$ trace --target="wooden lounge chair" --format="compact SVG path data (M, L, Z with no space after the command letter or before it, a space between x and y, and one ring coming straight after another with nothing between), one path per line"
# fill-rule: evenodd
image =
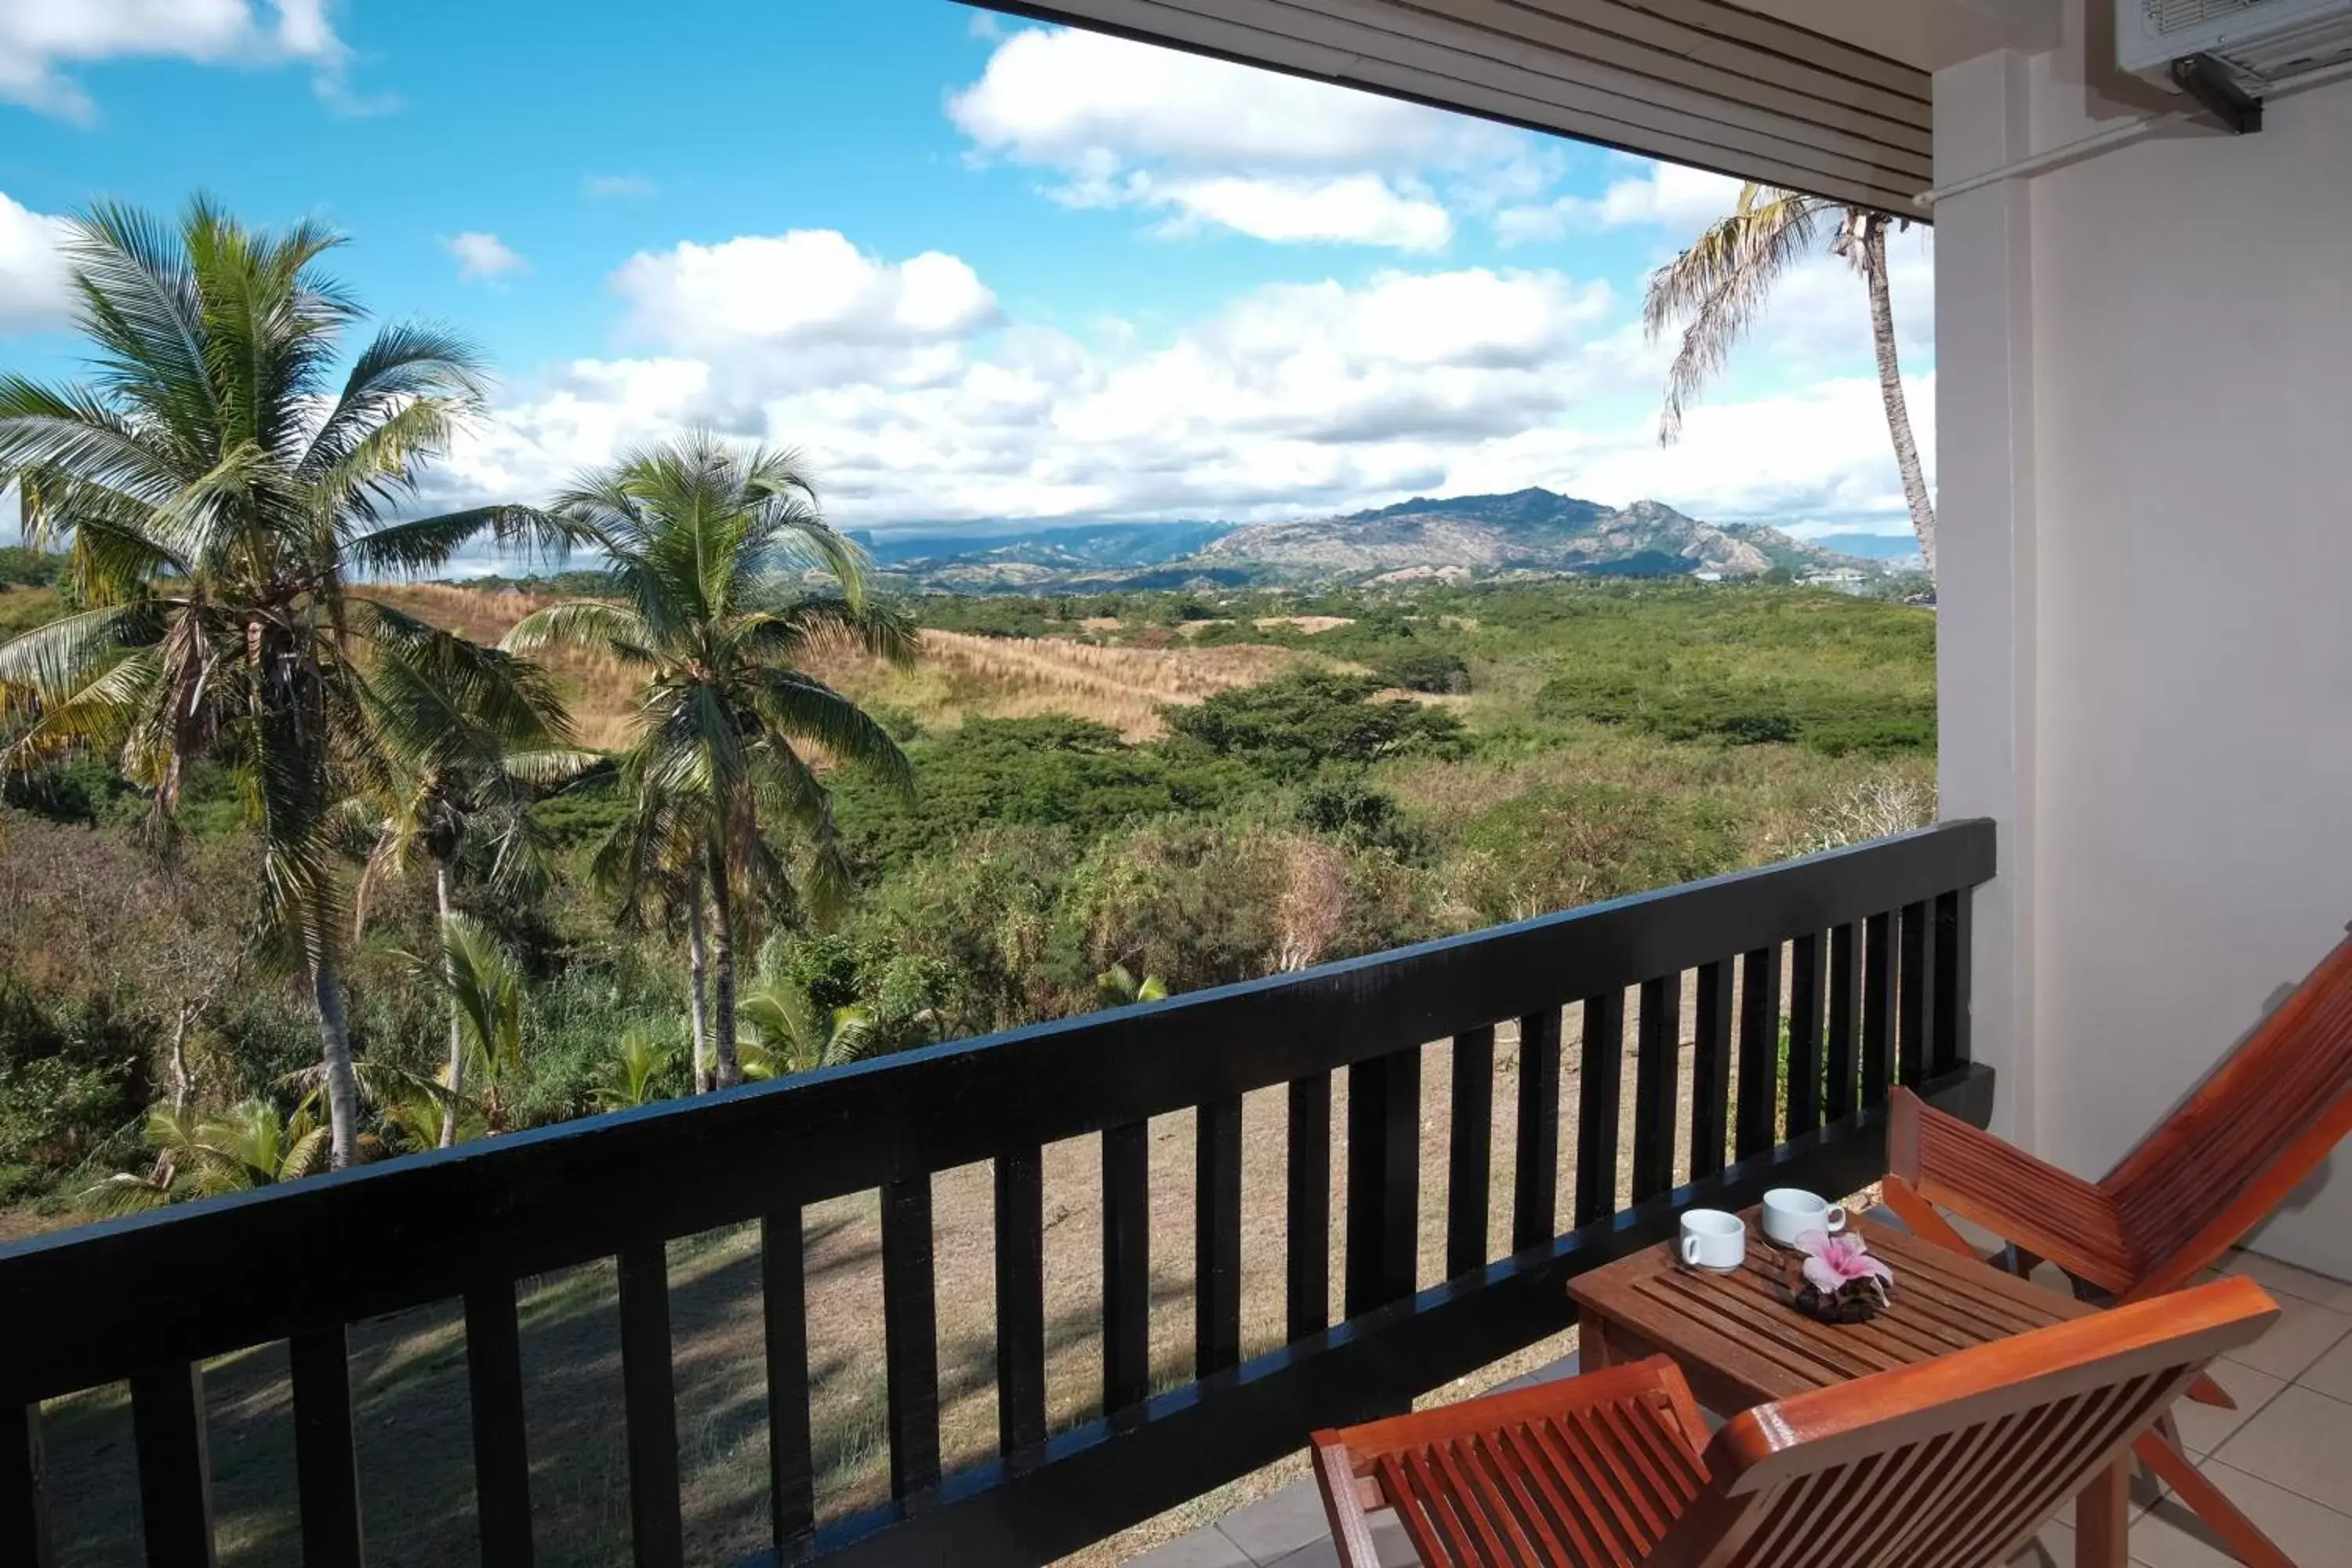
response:
M2323 1163L2352 1129L2352 939L2339 944L2179 1110L2095 1184L2032 1157L1897 1089L1891 1104L1885 1204L1921 1237L1962 1251L1974 1251L1938 1210L1964 1216L2012 1244L2021 1274L2043 1258L2126 1304L2177 1289L2207 1269ZM2167 1434L2153 1434L2138 1447L2141 1458L2248 1563L2278 1564L2288 1562L2195 1468ZM2189 1397L2229 1408L2233 1403L2210 1379L2200 1379Z
M2258 1338L2278 1311L2252 1280L2234 1279L1786 1399L1735 1416L1711 1441L1682 1375L1663 1357L1452 1406L1314 1435L1315 1468L1343 1568L1376 1568L1370 1514L1392 1508L1427 1568L1621 1568L1627 1564L1736 1568L1984 1568L2011 1557L2070 1497L2077 1497L2078 1563L2123 1563L2126 1507L2124 1453L2214 1356Z

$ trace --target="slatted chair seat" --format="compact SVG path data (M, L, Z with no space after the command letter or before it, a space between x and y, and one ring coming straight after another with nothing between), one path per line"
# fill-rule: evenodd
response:
M1392 1508L1425 1563L1560 1564L1564 1568L1617 1568L1643 1559L1699 1493L1707 1477L1700 1455L1708 1436L1703 1419L1669 1360L1647 1362L1349 1430L1345 1452L1363 1458L1364 1469L1348 1479L1367 1509Z
M1980 1225L2020 1249L2022 1263L2043 1258L2127 1303L2160 1295L2200 1276L2321 1165L2352 1129L2352 938L2339 944L2174 1112L2104 1179L2093 1184L2046 1163L1898 1089L1892 1094L1885 1202L1916 1233L1958 1250L1973 1250L1943 1216L1948 1212ZM2286 1559L2164 1438L2151 1436L2139 1451L2246 1563L2284 1563ZM2206 1380L2193 1396L2223 1406L2232 1402Z
M2251 1279L2232 1279L1784 1400L1738 1415L1709 1441L1687 1384L1664 1356L1466 1404L1314 1435L1315 1467L1342 1568L1375 1568L1371 1514L1392 1508L1427 1568L1811 1568L1822 1563L1908 1568L1977 1568L2008 1560L2069 1499L2091 1489L2103 1510L2077 1520L2119 1556L2126 1506L2119 1460L2211 1358L2256 1339L2278 1315L2274 1303Z

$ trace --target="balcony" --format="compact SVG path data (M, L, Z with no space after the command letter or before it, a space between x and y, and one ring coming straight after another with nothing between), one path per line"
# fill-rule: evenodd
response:
M760 1561L1035 1564L1072 1552L1301 1449L1310 1429L1391 1411L1563 1332L1571 1276L1670 1235L1681 1205L1749 1203L1771 1184L1854 1191L1884 1172L1883 1100L1897 1082L1982 1123L1995 1086L1969 1044L1970 893L1995 870L1991 825L1967 821L1751 872L1268 980L560 1127L25 1242L0 1252L0 1398L21 1411L0 1454L0 1531L8 1562L212 1563L217 1540L299 1542L307 1563L436 1562L477 1535L483 1562L618 1561L625 1533L640 1565L738 1561L766 1546ZM766 1449L755 1497L729 1503L688 1474L714 1440L696 1412L711 1406L712 1268L733 1271L733 1324L752 1355L719 1371L737 1456ZM551 1279L609 1281L618 1366L548 1369L540 1338ZM463 1402L384 1404L379 1318L438 1312L437 1372ZM1048 1233L1082 1207L1100 1219L1084 1289L1048 1289ZM815 1339L845 1316L872 1325L881 1376ZM841 1227L872 1227L871 1285L840 1296ZM90 1438L108 1395L71 1396L128 1383L127 1443ZM842 1391L871 1384L880 1414L863 1452ZM595 1511L598 1453L625 1472L625 1510ZM273 1443L292 1452L275 1497L247 1471ZM1189 1152L1190 1225L1170 1215L1168 1169ZM392 1452L440 1455L439 1486ZM583 1426L611 1438L603 1450L551 1440ZM212 1473L233 1426L236 1486ZM208 1407L211 1384L239 1389L233 1411Z

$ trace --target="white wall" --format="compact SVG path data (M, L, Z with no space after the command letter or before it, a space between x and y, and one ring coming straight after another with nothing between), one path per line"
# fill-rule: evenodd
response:
M1946 811L1999 816L2006 873L1982 920L1979 971L1996 979L1977 1019L1982 1055L2008 1071L2009 1129L2057 1163L2102 1174L2342 935L2352 918L2352 81L2274 102L2260 134L2163 133L2033 177L1973 191L1938 207L1939 424L1947 578L1943 600ZM1996 56L1938 74L1938 179L1947 182L2074 139L2132 110L2084 85L2100 18L2075 16L2070 47L2032 59ZM2263 1251L2352 1278L2352 1156L2344 1153L2262 1234Z

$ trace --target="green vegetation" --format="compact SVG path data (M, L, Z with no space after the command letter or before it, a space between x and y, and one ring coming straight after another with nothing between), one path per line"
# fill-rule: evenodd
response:
M0 552L0 1201L111 1213L982 1032L1265 975L1677 881L1906 826L1924 815L1934 742L1931 615L1782 584L1569 578L1323 593L1253 589L880 603L859 550L824 521L794 461L696 436L629 456L545 502L394 521L455 424L478 407L480 371L462 342L425 327L387 327L330 377L358 310L316 268L332 235L247 230L199 202L175 229L109 207L77 224L71 251L98 358L88 385L55 389L0 377L0 476L20 487L35 547ZM484 530L512 542L593 545L603 569L464 587L371 581L430 573Z
M918 786L910 797L889 769L828 770L827 845L851 898L829 919L785 891L756 898L740 877L739 1069L752 1078L1258 975L1675 882L1912 825L1932 803L1933 618L1926 611L1786 586L1567 582L1210 603L1212 636L1174 634L1173 596L1125 595L1118 605L1046 603L1030 611L1073 660L1129 647L1207 661L1244 640L1297 650L1292 671L1167 709L1160 734L1136 737L1087 715L1097 698L1074 687L1062 710L991 718L959 694L884 713ZM253 963L242 894L254 839L233 772L206 763L186 775L175 858L162 861L138 839L148 797L87 756L11 784L0 875L0 1182L61 1205L121 1169L152 1184L147 1106L176 1092L210 1117L258 1098L290 1119L306 1091L310 1033L303 991ZM389 1152L642 1102L692 1089L691 898L596 876L644 828L646 763L633 760L530 788L525 837L542 874L513 883L494 876L499 834L461 842L449 855L448 897L460 943L445 946L434 879L373 879L366 933L351 950L352 1036L363 1086L362 1152ZM929 667L829 652L805 678L852 699L925 690ZM1466 672L1467 693L1403 695L1393 677L1407 660ZM970 624L964 601L927 599L908 607L920 622ZM815 840L789 816L777 851L804 867ZM383 841L362 837L348 851L355 867Z

